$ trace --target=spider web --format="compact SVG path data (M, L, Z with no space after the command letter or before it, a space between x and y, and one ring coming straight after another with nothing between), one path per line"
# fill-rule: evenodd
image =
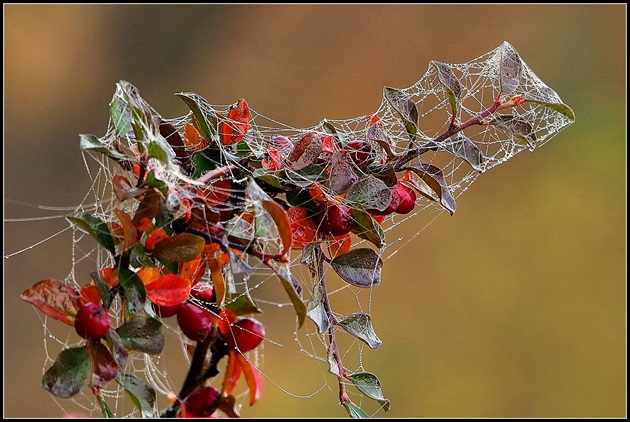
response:
M464 64L431 63L426 73L416 84L404 89L385 88L381 105L372 115L343 120L323 120L313 127L303 128L290 127L251 109L249 128L239 143L246 144L254 157L268 157L269 147L280 138L290 141L289 147L276 149L283 160L289 160L292 149L307 132L323 137L334 136L343 146L352 140L364 140L374 146L374 160L383 162L405 156L409 157L407 165L399 168L399 173L414 165L434 177L416 177L418 172L409 172L408 184L419 192L413 211L404 215L393 213L385 217L381 225L385 242L378 248L368 239L352 235L353 247L373 248L385 262L416 236L393 238L387 234L409 219L422 219L421 227L426 227L441 214L455 211L455 201L481 174L526 150L534 151L573 122L572 113L555 92L541 81L521 59L511 45L506 42L492 51ZM158 393L158 408L164 408L166 396L177 392L190 359L187 349L190 343L180 332L175 319L164 319L167 349L161 355L131 354L126 370L148 381ZM328 335L320 333L317 326L308 321L301 327L293 326L294 342L288 344L268 336L262 347L245 355L260 369L267 383L295 397L308 398L323 391L335 391L338 379L329 373L308 392L294 392L274 381L274 374L264 370L264 356L278 347L315 361L315 366L329 372ZM85 168L93 185L74 212L89 213L107 222L118 221L113 209L122 209L132 215L137 205L134 201L118 201L112 189L112 180L119 175L133 179L132 169L124 169L105 155L84 149ZM293 318L291 301L278 289L276 274L251 255L240 270L226 280L233 301L242 296L248 296L264 311L282 312ZM223 193L244 203L243 208L259 215L265 230L256 234L262 252L272 254L282 250L282 234L269 214L260 209L260 201L270 199L269 194L244 179L238 163L228 169L224 178L232 180L231 190ZM180 167L168 164L176 155L151 121L145 121L146 133L163 148L169 158L168 162L151 159L147 166L167 187L167 206L171 206L174 220L182 216L182 199L194 200L197 193L185 187L195 182ZM326 263L327 287L335 318L340 321L355 313L362 313L378 321L379 315L372 315L371 305L376 291L350 285L337 276L330 263ZM91 270L115 266L112 255L95 244L94 239L73 224L60 233L71 233L73 254L71 270L64 282L79 288L86 283L86 275L81 269L84 265ZM46 357L42 371L51 366L60 350L81 344L74 333L42 316ZM345 366L350 373L369 371L369 365L364 362L366 343L351 335L338 335L339 349ZM104 385L103 396L117 416L142 416L117 383ZM300 282L305 302L314 295L317 283L303 264L303 250L293 250L287 268ZM231 105L212 105L196 94L186 93L187 97L194 100L204 118L227 122ZM339 191L310 174L286 168L286 177L298 186L307 186L316 181L325 197L335 198ZM116 135L116 122L111 122L107 134L99 140L109 150L133 149L133 140ZM89 391L83 391L72 399L80 412L89 416L101 416L101 409ZM255 229L241 215L232 216L227 225L245 239ZM482 115L498 101L507 101L519 94L526 102L491 115ZM181 133L192 119L199 117L192 111L184 116L164 120ZM370 177L368 172L355 166L352 170L358 177L355 183ZM140 99L135 106L154 116L160 115ZM115 98L136 89L127 84L119 84ZM240 406L246 402L247 391L241 388L236 396ZM449 136L445 134L481 116L480 120ZM361 404L365 399L359 392L349 391L353 400ZM224 146L224 158L235 153L235 148ZM112 316L120 314L120 302L112 305ZM6 258L31 250L33 246L10 254ZM62 409L67 408L67 401L57 401ZM208 272L202 280L211 280ZM256 317L265 322L265 314ZM113 319L113 327L122 322ZM377 406L374 415L382 410Z

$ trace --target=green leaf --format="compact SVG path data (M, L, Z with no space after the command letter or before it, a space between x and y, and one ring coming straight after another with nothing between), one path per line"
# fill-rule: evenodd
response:
M519 55L512 45L505 41L500 48L500 60L499 64L500 84L501 93L505 95L511 95L517 90L522 76L522 61Z
M129 373L121 373L116 377L116 381L122 386L141 413L143 418L153 418L157 417L156 402L156 393L152 386L145 381Z
M91 371L91 360L86 345L80 347L64 349L58 356L54 364L45 373L42 380L42 386L54 395L61 398L69 398L77 394L84 385L88 378Z
M392 195L389 187L381 180L371 175L362 178L349 188L345 197L345 202L352 205L362 206L365 209L375 209L382 211L386 209L392 200Z
M102 220L87 213L84 213L73 216L67 216L66 218L73 223L96 239L102 246L113 254L115 254L115 246L113 238L106 223L102 221Z
M370 216L370 214L358 209L353 210L354 222L352 233L354 233L361 238L369 241L379 248L385 244L385 235L383 230L379 223Z
M99 273L95 271L90 274L101 297L102 303L104 308L109 309L112 299L111 290L107 282L104 277L99 274Z
M216 132L214 126L207 119L202 109L214 114L214 111L209 103L203 98L196 94L191 92L187 93L182 92L175 95L182 99L186 103L193 113L198 124L201 135L209 141L213 139L213 136Z
M350 379L359 390L368 397L377 401L382 405L384 410L388 411L390 407L390 401L384 397L380 385L380 381L376 375L368 372L362 372L360 373L356 373L349 376Z
M282 264L271 261L266 261L265 264L274 271L280 280L292 303L296 312L298 318L299 328L303 325L306 315L306 306L302 300L302 287L299 281L290 271L288 264Z
M533 126L525 120L519 117L511 115L498 115L490 123L524 141L528 143L529 146L532 150L535 146L536 136L533 130Z
M205 241L202 237L189 233L181 233L181 234L163 239L156 243L153 252L154 255L160 258L168 261L180 263L190 261L198 257L205 247Z
M99 390L96 394L99 405L101 407L101 411L104 418L115 418L115 416L108 404L105 401L102 396L102 391Z
M342 403L342 404L348 413L351 418L370 418L370 416L366 413L359 407L357 405L350 401L351 402L346 402Z
M163 163L167 165L170 161L167 153L158 142L154 141L150 141L148 144L148 152L150 157L154 158Z
M449 65L435 61L429 62L438 70L438 78L440 82L445 89L452 109L453 115L457 115L457 105L458 101L461 96L461 86L453 70Z
M525 98L529 102L539 104L543 106L551 109L563 115L568 118L572 121L575 121L575 114L573 110L567 105L563 103L558 103L541 101Z
M313 321L317 325L319 334L327 332L330 327L330 321L323 305L323 287L319 284L314 287L312 295L307 304L307 317Z
M86 151L93 151L101 153L113 159L118 162L127 160L128 159L125 155L120 153L112 148L107 147L101 142L100 138L90 134L81 134L79 144L81 150Z
M361 313L354 313L338 323L339 325L350 334L365 342L370 348L375 349L379 347L382 343L376 334L372 326L370 314Z
M122 267L119 271L119 280L124 293L124 299L127 312L131 315L137 314L143 310L147 295L146 289L140 278L132 271Z
M109 105L110 107L110 114L112 123L115 129L116 135L121 136L125 135L132 130L131 120L131 114L127 109L128 103L119 97L118 89L116 93Z
M329 365L329 372L334 375L340 378L342 377L342 373L344 368L339 368L340 364L335 357L335 348L329 343L327 350L327 361Z
M482 165L484 159L483 155L477 146L467 137L460 132L455 140L450 139L441 144L442 149L451 153L455 156L461 158L470 164L471 167L476 171L480 172L484 169Z
M406 129L412 140L415 139L417 132L417 127L419 119L419 116L416 104L401 90L389 87L384 87L384 97L404 121Z
M162 323L157 319L142 315L129 320L115 330L119 335L125 348L142 352L153 355L158 355L163 351L165 344L165 338L162 331Z
M440 204L452 215L456 210L456 203L449 189L441 169L433 165L427 163L419 162L420 163L415 163L403 168L403 170L410 170L417 174L436 194L440 199Z
M335 258L331 262L331 266L343 280L352 285L363 288L370 288L381 284L381 276L382 260L375 251L369 248L357 248L349 251Z
M225 307L233 311L236 315L259 314L263 312L258 306L254 300L250 297L249 291L246 290L244 293L234 298L231 297L227 299Z

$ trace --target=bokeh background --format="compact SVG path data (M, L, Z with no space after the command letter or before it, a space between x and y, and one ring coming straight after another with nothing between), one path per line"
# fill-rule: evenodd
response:
M575 110L578 121L540 149L522 154L481 176L460 199L455 216L442 216L424 230L410 221L388 235L420 234L384 264L384 283L374 291L371 310L382 347L364 352L363 366L380 377L386 397L392 400L392 410L380 417L625 417L627 408L626 289L626 5L28 5L4 4L4 219L64 214L37 210L33 205L71 206L80 202L90 185L78 146L79 133L104 134L116 82L124 78L138 87L146 100L165 117L183 116L188 109L173 93L192 90L215 104L230 104L242 96L258 112L297 127L313 126L323 118L341 119L365 115L379 106L383 86L408 87L423 75L431 60L455 63L470 61L509 40L529 66ZM70 237L61 235L4 260L4 416L9 417L60 417L72 403L62 400L60 406L40 386L45 353L38 313L19 299L20 292L43 278L64 278L70 270ZM265 347L264 369L271 377L262 400L241 414L257 417L344 417L331 377L322 366L290 348ZM4 255L26 248L66 227L63 219L4 223ZM290 345L293 339L290 308L263 319L268 327L287 327L287 333L273 331L274 340ZM311 395L327 379L332 386L307 399L295 396Z

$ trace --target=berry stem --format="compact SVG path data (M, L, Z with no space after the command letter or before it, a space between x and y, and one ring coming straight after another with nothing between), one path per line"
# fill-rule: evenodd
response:
M441 142L473 125L487 125L485 118L499 111L518 106L526 102L519 94L506 101L501 100L500 94L491 106L477 115L459 125L454 125L454 119L451 123L448 130L432 140L423 145L410 150L398 158L394 166L394 171L400 171L404 165L416 157L429 150L436 149L437 145Z
M347 378L346 371L343 364L336 339L334 326L336 325L336 320L332 312L327 291L326 281L324 275L323 263L325 258L323 253L319 247L314 248L317 267L317 274L320 285L322 289L322 301L327 317L330 322L328 330L328 338L333 357L337 365L340 376L338 376L339 394L339 399L342 404L346 403L350 401L347 394L344 379Z

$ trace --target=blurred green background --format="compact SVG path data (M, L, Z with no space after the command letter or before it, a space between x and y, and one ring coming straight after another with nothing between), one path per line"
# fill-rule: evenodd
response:
M341 119L365 115L379 107L383 85L406 88L422 77L431 60L454 63L468 62L509 40L527 64L575 110L578 121L534 153L525 152L481 176L459 200L455 216L442 215L426 229L410 220L388 236L421 233L384 264L384 283L374 290L371 312L382 347L363 353L363 366L380 377L385 396L392 401L392 410L382 417L622 417L626 416L626 5L14 5L4 4L4 218L62 215L22 204L68 206L81 202L90 185L78 146L79 133L104 134L115 83L123 78L137 86L146 100L165 117L182 116L188 109L174 94L192 90L215 104L229 104L242 96L258 112L295 127L311 126L324 118ZM64 278L70 271L71 239L66 233L4 260L4 417L60 417L71 402L62 399L60 407L40 385L46 355L39 313L19 299L20 292L43 278ZM264 370L270 377L262 400L252 408L245 406L241 414L254 417L342 417L347 414L338 404L333 380L323 365L294 352L291 309L263 317L275 340L290 347L264 346ZM67 227L63 219L4 223L4 256L27 247ZM296 397L313 393L326 380L332 385L307 399ZM174 368L171 374L177 385L184 375Z

